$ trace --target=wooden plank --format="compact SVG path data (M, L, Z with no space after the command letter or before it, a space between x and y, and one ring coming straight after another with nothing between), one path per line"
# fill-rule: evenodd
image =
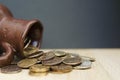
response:
M30 72L27 70L23 70L22 72L15 74L4 74L0 73L0 80L9 80L7 79L16 80L21 80L19 79L24 80L120 80L119 76L120 74L120 49L59 49L57 50L62 50L64 51L73 53L85 56L93 57L97 59L96 60L92 65L92 68L87 70L73 70L72 72L64 74L54 74L50 73L46 76L41 76L43 77L39 76L37 77L35 76L30 76L28 73ZM44 49L44 51L47 51L52 50L54 49Z

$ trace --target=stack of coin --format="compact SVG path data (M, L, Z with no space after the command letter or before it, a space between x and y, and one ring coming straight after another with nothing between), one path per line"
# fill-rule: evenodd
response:
M94 58L85 56L81 56L77 54L65 52L63 51L59 51L55 50L46 52L41 51L37 48L33 46L29 45L26 44L29 44L29 39L27 39L23 42L25 42L25 46L26 46L24 49L23 53L25 57L24 59L18 61L14 60L11 64L11 65L1 68L1 72L4 73L16 73L21 71L21 67L23 69L29 69L29 75L36 76L40 76L47 75L49 73L63 73L61 74L71 72L73 70L83 70L90 69L92 64L95 60Z

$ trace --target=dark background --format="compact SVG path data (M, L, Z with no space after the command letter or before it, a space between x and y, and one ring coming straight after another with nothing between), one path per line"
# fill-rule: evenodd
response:
M43 39L42 48L103 48L120 47L120 0L0 0L0 4L1 3L7 6L11 10L13 14L16 18L31 19L36 18L40 19L44 26L44 32Z

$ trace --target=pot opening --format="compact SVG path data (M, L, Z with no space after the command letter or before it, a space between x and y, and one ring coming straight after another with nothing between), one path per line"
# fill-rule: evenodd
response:
M3 56L5 52L5 50L4 49L0 47L0 56Z
M25 36L24 43L24 48L26 48L30 45L31 45L35 47L40 47L41 43L42 35L42 28L43 28L41 24L39 23L41 22L36 22L34 23L33 23L28 31L27 35Z

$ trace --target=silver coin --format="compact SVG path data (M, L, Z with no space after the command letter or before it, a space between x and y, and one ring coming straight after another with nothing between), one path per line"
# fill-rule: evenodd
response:
M88 60L92 62L96 61L95 60L95 58L84 56L80 56L82 60Z
M90 69L91 67L92 62L88 60L83 60L81 64L77 66L74 67L74 69L82 70L86 69Z
M58 57L61 57L66 55L67 54L63 51L59 51L53 50L55 51L51 51Z

